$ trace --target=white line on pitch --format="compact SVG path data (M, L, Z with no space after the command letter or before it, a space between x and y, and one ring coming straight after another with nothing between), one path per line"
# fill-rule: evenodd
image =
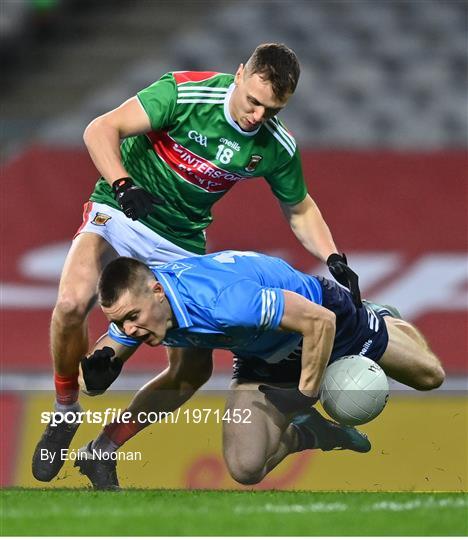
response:
M269 503L258 507L246 506L238 506L234 507L234 512L238 514L267 513L316 513L341 512L353 509L354 511L369 512L383 511L400 512L418 509L445 508L468 508L468 500L456 498L435 499L431 497L428 499L417 499L400 503L387 500L380 501L372 504L360 507L343 503L313 503L305 505L299 504L285 504L277 505Z

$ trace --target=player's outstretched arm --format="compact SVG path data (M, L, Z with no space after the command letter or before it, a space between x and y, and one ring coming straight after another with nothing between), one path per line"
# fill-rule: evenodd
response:
M285 388L266 385L260 385L259 390L264 393L271 403L283 414L293 414L309 408L314 405L318 398L320 385L324 371L330 356L333 344L335 332L335 315L330 311L293 292L284 291L285 302L283 316L280 323L279 328L285 331L299 333L303 335L301 366L301 375L298 388Z
M326 263L328 257L333 253L338 253L329 228L324 219L317 205L308 193L305 198L299 204L291 205L281 203L282 210L294 233L303 246L316 257L323 262Z
M175 410L187 401L210 377L213 369L212 358L212 351L207 349L193 348L182 349L178 348L169 348L168 352L169 356L169 366L161 373L138 391L128 409L134 414L142 411L149 412L170 412Z
M323 217L318 207L311 197L307 194L303 201L295 205L287 205L283 203L281 205L283 212L288 220L293 231L303 246L329 267L330 272L337 281L349 289L352 295L354 303L358 308L362 305L357 274L348 266L345 254L339 254L331 234L330 230Z
M86 129L84 135L84 140L93 161L96 167L112 188L115 198L127 217L133 220L137 220L144 217L152 212L154 205L163 204L163 200L135 184L123 164L120 149L120 139L144 133L151 130L150 120L136 96L128 100L119 107L93 120Z
M90 155L97 169L110 185L117 179L130 177L122 162L120 148L121 139L135 135L145 133L151 130L150 119L139 102L137 97L132 97L115 109L94 119L85 130L83 138Z
M301 364L302 369L299 384L299 390L309 397L318 397L321 380L332 350L335 333L335 314L329 310L308 300L300 295L290 291L284 291L285 306L279 329L301 333L303 337L302 355Z

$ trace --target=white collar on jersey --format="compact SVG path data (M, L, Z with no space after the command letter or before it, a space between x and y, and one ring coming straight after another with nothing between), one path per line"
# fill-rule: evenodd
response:
M262 125L259 126L256 130L252 131L245 131L241 129L239 125L235 122L230 113L229 108L229 104L231 97L233 91L235 87L235 83L232 83L228 89L224 102L224 114L226 119L231 126L237 131L243 135L249 137L256 135L260 129Z

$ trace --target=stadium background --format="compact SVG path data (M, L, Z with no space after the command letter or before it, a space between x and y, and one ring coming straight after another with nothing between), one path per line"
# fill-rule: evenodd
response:
M383 415L366 427L375 447L367 456L312 452L291 457L259 487L283 489L428 490L466 490L467 486L467 219L467 2L458 1L354 1L174 2L141 0L104 2L4 0L0 14L1 56L6 69L1 92L2 310L1 485L38 486L30 474L31 453L41 431L40 412L51 408L51 364L48 351L48 325L62 263L70 240L81 221L81 208L97 177L81 141L82 132L90 119L108 110L170 70L209 69L232 72L260 41L283 41L297 51L303 68L299 88L282 116L301 146L308 187L325 215L340 249L345 250L360 276L364 296L394 304L423 330L445 367L449 378L440 390L423 395L392 384L392 397ZM122 484L144 487L240 488L228 476L221 459L220 426L215 423L192 424L156 425L128 444L128 450L143 450L143 462L121 464ZM234 190L215 208L215 221L208 231L209 251L227 248L257 250L279 255L306 272L325 271L297 244L264 181L252 180ZM86 408L124 407L133 391L164 366L164 351L143 350L127 365L114 393L82 402ZM191 407L221 409L230 375L230 354L217 354L215 375ZM85 485L69 463L51 487ZM79 447L95 435L98 426L86 425L79 430L72 447ZM92 339L105 330L105 319L97 312L91 316Z

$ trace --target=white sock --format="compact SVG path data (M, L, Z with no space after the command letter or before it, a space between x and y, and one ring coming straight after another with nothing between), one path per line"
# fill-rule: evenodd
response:
M107 452L111 453L116 451L119 447L119 445L113 441L102 431L98 436L93 442L91 446L91 450L99 450L102 452Z
M65 413L68 412L78 412L82 411L82 410L81 406L77 400L76 402L69 404L63 404L56 401L55 403L54 410L57 412Z

